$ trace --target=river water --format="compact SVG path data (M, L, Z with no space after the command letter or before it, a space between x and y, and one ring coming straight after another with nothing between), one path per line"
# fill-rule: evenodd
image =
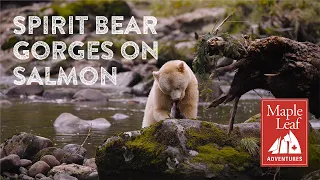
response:
M8 99L12 102L12 106L8 108L1 108L1 142L15 134L21 132L26 132L45 137L51 139L57 147L62 147L66 144L75 143L82 144L87 135L86 133L82 134L62 134L57 132L53 126L55 119L62 113L67 112L75 115L83 119L105 118L112 124L111 127L104 131L93 131L91 137L85 142L84 146L87 150L87 157L94 157L96 147L100 144L107 138L118 133L125 131L131 131L139 129L142 124L143 113L146 101L146 97L140 98L120 95L122 96L111 98L109 102L103 104L89 103L71 103L70 101L66 101L25 99ZM228 123L229 114L232 104L228 104L206 110L207 103L200 103L199 108L198 119L201 120L224 124ZM236 122L241 122L260 112L260 101L258 97L253 98L249 95L250 98L245 98L240 101L236 118ZM117 113L121 113L129 116L129 118L121 120L114 120L111 116Z

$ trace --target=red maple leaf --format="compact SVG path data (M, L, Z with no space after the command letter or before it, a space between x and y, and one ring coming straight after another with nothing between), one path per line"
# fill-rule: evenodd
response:
M292 147L293 150L297 149L297 148L294 144Z

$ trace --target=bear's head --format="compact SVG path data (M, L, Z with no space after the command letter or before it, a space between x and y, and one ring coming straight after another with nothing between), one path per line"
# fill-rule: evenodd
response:
M160 89L163 93L169 96L170 96L173 101L178 101L183 99L185 95L185 92L191 78L189 73L189 69L188 65L184 62L179 60L173 60L175 61L170 61L166 63L161 67L159 71L154 71L153 74L155 81L157 81Z

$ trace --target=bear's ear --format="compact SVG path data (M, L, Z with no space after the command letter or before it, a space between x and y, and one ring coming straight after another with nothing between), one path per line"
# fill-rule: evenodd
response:
M185 69L184 64L182 61L178 66L178 71L180 72L184 72Z
M158 80L159 76L159 71L153 71L153 73L152 73L154 78L157 80Z

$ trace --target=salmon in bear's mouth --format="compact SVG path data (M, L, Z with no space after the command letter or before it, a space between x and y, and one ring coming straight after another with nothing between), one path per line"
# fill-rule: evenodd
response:
M176 100L172 102L172 105L170 113L170 117L173 118L180 119L184 119L186 118L181 112L179 108L178 104L180 101L181 100Z

